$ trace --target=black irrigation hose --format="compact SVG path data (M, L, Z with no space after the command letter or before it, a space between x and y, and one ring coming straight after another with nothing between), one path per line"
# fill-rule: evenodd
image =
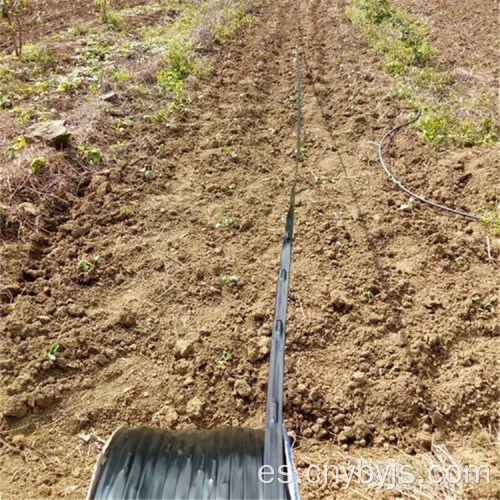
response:
M297 46L295 61L297 88L297 117L295 170L291 189L280 261L274 317L272 331L272 340L266 410L266 422L264 442L264 464L271 466L276 471L283 463L284 455L283 430L283 402L284 380L284 366L286 331L287 306L290 274L295 203L295 194L298 169L301 157L302 94L300 70L299 51ZM266 493L268 498L279 498L281 486L276 480L267 485Z
M383 157L383 148L385 140L396 134L401 129L417 121L421 117L421 112L419 111L416 117L395 127L386 133L381 140L378 146L378 152L379 160L383 168L390 180L396 184L400 189L412 197L424 203L436 208L461 216L476 220L480 219L477 215L471 214L467 212L451 208L437 203L427 199L413 192L404 186L394 175L387 166Z

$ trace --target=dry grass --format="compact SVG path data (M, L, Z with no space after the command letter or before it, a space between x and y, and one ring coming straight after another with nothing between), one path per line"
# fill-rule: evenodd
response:
M299 468L299 476L302 480L301 491L319 494L321 489L327 495L329 491L335 498L339 497L346 500L363 499L407 498L414 500L455 500L496 498L494 485L498 478L498 473L492 467L490 462L480 453L471 460L461 461L443 444L434 443L430 452L410 455L396 449L386 453L381 457L372 455L369 449L361 456L354 456L335 447L326 446L303 449L301 445L293 452ZM406 476L396 475L396 483L392 483L392 472L389 472L384 486L379 489L380 481L376 471L372 482L367 471L362 472L363 485L358 479L358 466L361 459L364 466L371 466L374 472L378 466L383 475L386 468L400 470L402 466L412 466L411 471L415 478L412 484L406 484L400 480ZM485 470L480 471L480 484L475 484L475 472L471 469L469 484L464 481L464 471L466 466L473 463L478 466L490 463L490 484L486 483ZM314 464L321 468L321 481L317 484L307 484L305 468ZM500 442L495 430L490 429L485 431L486 439L499 451L498 455L500 459ZM328 484L323 484L324 465L336 465L339 469L339 483L335 482L335 470L328 471ZM459 467L462 472L462 480L455 483L456 477L452 468L447 477L442 471L450 467ZM348 488L344 479L343 466L350 473L352 467L355 471ZM429 482L429 472L434 465L433 479L437 484ZM311 477L316 478L317 474L313 470Z
M46 232L53 228L53 220L66 211L76 196L80 188L88 183L91 173L96 168L78 159L75 153L70 151L58 151L53 148L43 145L36 144L26 146L16 153L15 159L3 165L0 183L0 234L1 238L16 237L28 232ZM30 163L35 158L44 158L44 165L37 174L31 171Z

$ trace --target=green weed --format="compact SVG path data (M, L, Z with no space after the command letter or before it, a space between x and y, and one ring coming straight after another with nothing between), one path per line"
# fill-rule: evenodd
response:
M44 65L52 63L55 61L44 48L37 44L25 44L20 59L25 62L29 62L38 63Z
M480 219L483 224L490 229L493 234L497 236L500 235L500 211L493 210L482 215Z
M59 344L55 343L54 343L49 346L49 347L45 348L42 354L43 359L47 359L52 362L56 362L57 358L56 354L59 348Z
M461 96L457 90L458 86L451 74L441 69L438 57L438 51L430 43L425 24L419 23L414 16L402 9L395 7L390 0L349 0L347 12L353 22L361 27L377 52L384 56L382 67L384 71L396 80L394 94L405 102L422 112L421 118L415 126L419 129L423 140L436 146L448 143L464 146L481 145L499 141L499 127L489 101L490 93L477 92L474 98Z
M34 174L38 174L41 170L45 164L45 159L40 157L30 160L30 168L32 173Z
M125 28L126 28L127 24L124 17L121 13L114 10L111 10L107 12L107 18L106 22L115 28L121 30Z
M143 167L140 171L143 179L146 181L152 180L151 179L153 175L153 171L147 167Z
M241 157L238 153L234 152L230 146L225 146L224 149L225 152L230 153L231 160L235 162L239 162L241 158Z
M220 285L223 287L227 285L232 283L236 284L240 281L240 277L236 275L232 275L230 276L224 276L220 278Z
M95 148L80 145L76 147L78 148L77 149L84 158L88 158L89 159L95 164L96 164L100 163L101 159L101 155L100 151Z
M117 68L116 67L113 71L111 78L112 81L118 83L122 81L123 80L130 78L130 74L127 73Z
M231 355L230 351L225 349L226 350L223 350L220 358L217 362L217 366L224 368L232 358L232 353Z
M20 136L15 138L13 144L6 149L8 149L14 151L18 151L22 149L26 144L26 140L24 137L20 137Z
M164 61L164 66L162 70L156 74L157 85L162 92L174 97L175 99L185 103L186 99L182 91L183 81L186 77L196 71L196 65L188 55L189 47L186 43L179 39L173 39L170 44L165 54Z
M85 259L81 259L78 264L81 269L84 273L88 272L99 264L100 260L100 256L96 255L91 262Z
M133 214L134 213L132 208L128 206L124 205L122 206L120 206L120 213L125 216L129 216Z
M233 223L231 219L227 217L227 214L226 209L222 208L219 213L219 218L220 216L221 221L216 222L214 225L215 228L228 227L230 227Z

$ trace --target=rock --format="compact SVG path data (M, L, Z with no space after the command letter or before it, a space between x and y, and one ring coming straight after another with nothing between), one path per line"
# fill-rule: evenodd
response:
M332 419L334 424L342 426L343 425L345 425L346 420L346 416L343 414L337 414Z
M319 387L316 387L312 389L310 394L310 398L312 401L316 401L320 399L321 397L321 391Z
M298 384L296 389L297 393L302 394L300 395L305 395L308 391L307 386L304 384Z
M117 321L118 324L126 328L130 328L135 326L137 322L136 315L133 311L124 309L120 314Z
M189 400L186 406L186 410L188 415L196 418L200 417L202 413L203 407L204 406L201 400L196 396Z
M49 407L54 403L56 399L54 395L54 394L47 392L40 392L36 395L35 400L35 405L41 409L45 409Z
M0 370L10 370L14 368L15 364L13 360L12 359L2 358L0 360Z
M70 133L65 126L66 120L53 120L51 121L37 123L29 127L25 134L25 138L29 141L42 141L56 148L63 148L67 146L70 137Z
M67 314L71 317L81 318L85 315L85 311L83 307L83 306L76 304L71 304L67 306Z
M359 386L363 385L367 383L367 377L365 373L359 371L352 373L351 378L352 380L355 385Z
M361 439L365 439L369 437L372 433L369 427L366 423L362 421L357 421L353 427L353 430L355 434L356 439L360 440Z
M19 418L17 419L23 418L28 413L28 408L24 402L12 396L7 402L3 411L4 416L14 418Z
M39 332L37 326L37 324L27 324L22 328L21 337L24 338L32 338L38 336Z
M427 450L431 450L432 444L432 436L429 432L423 431L422 431L417 434L416 439L417 443L425 449Z
M83 225L75 224L75 225L71 231L71 235L75 238L80 238L84 236L90 231L91 227L90 225Z
M338 437L339 443L346 443L355 439L356 435L355 431L352 427L346 426L345 426L342 431L339 435Z
M96 196L101 197L103 197L111 191L111 186L109 182L106 181L101 183L96 187L95 192Z
M191 356L194 352L194 346L197 340L197 338L193 336L189 337L189 336L177 340L175 344L174 350L177 356L183 358L187 358Z
M108 359L107 358L104 354L100 353L96 355L94 359L96 363L100 366L104 366L108 363Z
M327 437L328 436L328 432L320 425L318 424L314 424L311 430L313 431L314 435L317 439L323 439Z
M306 438L311 438L313 435L313 430L310 428L304 428L302 432L302 436Z
M164 425L169 429L174 427L178 420L178 415L175 409L168 407L165 411L164 415L163 420Z
M252 343L248 346L247 353L248 360L253 363L260 361L266 357L270 350L270 338L266 336L261 336L263 337L258 338L256 342Z
M26 443L25 436L21 434L18 434L12 437L12 444L16 447L22 449L24 448Z
M113 103L117 101L117 94L114 92L112 91L105 94L101 95L101 100L103 100L105 102Z
M23 270L23 275L25 279L29 279L31 281L35 281L40 278L44 277L46 273L45 272L44 270L34 269Z
M347 313L353 308L353 304L345 294L339 291L334 290L330 294L330 303L334 310L343 314Z
M252 394L252 390L248 383L244 380L240 379L236 381L234 388L237 395L243 398L247 398Z

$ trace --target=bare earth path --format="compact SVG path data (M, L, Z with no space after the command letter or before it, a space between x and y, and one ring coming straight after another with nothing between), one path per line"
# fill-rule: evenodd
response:
M304 92L304 145L308 152L300 173L292 275L286 382L286 426L297 437L295 455L300 473L311 463L330 464L358 456L383 460L425 454L432 439L448 444L461 461L491 465L493 475L498 458L489 433L498 416L498 330L487 300L496 294L496 240L488 261L485 227L423 207L410 211L399 210L406 198L389 184L376 160L375 140L409 115L391 95L391 81L378 70L378 59L346 16L342 2L276 0L263 7L257 27L217 53L212 77L189 83L202 97L169 128L149 123L135 127L136 140L132 152L95 178L44 258L33 265L41 272L12 314L2 319L0 347L0 401L14 413L0 424L0 498L83 498L103 440L119 425L156 425L178 429L239 425L257 427L263 426L267 373L266 338L270 328L278 258L293 164L295 113L294 47L300 39ZM414 131L404 131L389 148L407 182L431 198L473 211L484 210L498 174L497 151L491 148L433 150L422 144ZM303 498L351 498L334 486L302 485ZM78 259L101 256L94 282L85 283L77 267ZM57 367L40 362L40 352L54 341L61 345ZM134 214L125 220L115 215L120 204L132 207ZM496 498L499 487L491 484L477 498ZM146 166L154 172L150 182L143 181L140 170ZM231 359L222 360L223 351L231 352Z

